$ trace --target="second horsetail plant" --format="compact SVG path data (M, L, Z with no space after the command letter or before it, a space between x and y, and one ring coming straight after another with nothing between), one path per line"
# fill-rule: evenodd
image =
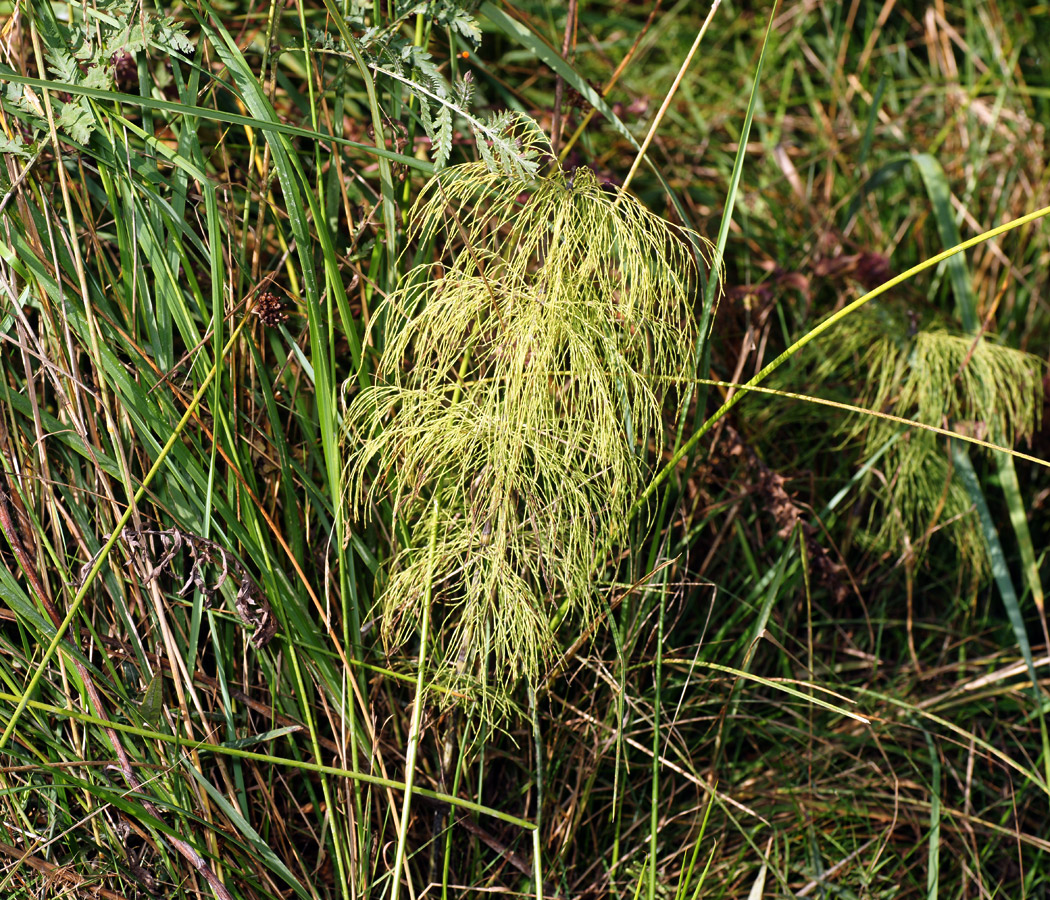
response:
M695 333L691 307L699 271L693 245L628 195L600 182L589 169L538 177L521 164L492 159L446 168L424 189L413 210L411 236L422 242L462 243L446 266L421 266L408 274L374 321L383 321L385 342L374 386L357 395L347 413L348 432L358 443L350 456L352 500L357 514L382 493L389 493L401 545L390 563L382 596L383 633L393 644L406 640L423 620L424 584L432 587L436 679L491 685L499 695L522 676L534 683L552 642L552 620L559 605L579 617L593 616L596 601L594 559L612 529L625 520L647 473L647 454L662 444L661 393L692 375ZM522 125L522 159L535 159L550 150L545 137Z
M911 327L888 305L853 316L838 330L837 341L828 343L827 357L817 371L823 383L858 381L854 386L864 408L888 412L899 418L947 426L955 432L1009 447L1033 435L1040 423L1042 366L1038 357L979 335L954 334L936 323L924 328ZM872 492L882 500L871 508L869 538L873 544L901 550L950 523L947 533L966 569L981 577L987 569L987 556L977 516L968 515L974 502L943 449L943 442L935 433L917 428L902 434L898 423L861 413L842 420L836 429L845 437L862 441L867 459L884 449L889 480L883 490Z

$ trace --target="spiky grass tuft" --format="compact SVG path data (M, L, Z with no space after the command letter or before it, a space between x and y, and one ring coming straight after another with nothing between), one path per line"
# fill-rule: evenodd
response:
M464 243L446 268L421 267L409 273L380 313L386 342L375 387L358 395L347 412L348 431L360 445L350 454L352 502L358 515L382 492L392 496L395 519L406 537L391 563L382 605L386 635L394 644L409 638L421 617L431 497L440 498L433 600L444 612L439 661L445 673L486 680L501 691L523 676L534 682L552 643L551 614L557 604L586 619L594 613L594 560L610 530L626 517L646 471L645 447L662 443L661 392L690 376L696 334L690 307L698 269L689 244L631 197L599 182L590 170L526 179L518 167L491 167L483 161L447 169L430 183L413 209L413 238Z

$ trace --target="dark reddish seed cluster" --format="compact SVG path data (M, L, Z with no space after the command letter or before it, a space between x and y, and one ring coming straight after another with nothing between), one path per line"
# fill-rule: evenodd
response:
M124 49L114 54L110 60L114 68L114 78L117 86L121 91L126 91L134 87L137 83L137 64L135 58Z
M258 295L254 311L261 322L268 327L278 326L287 320L288 315L280 298L271 292L263 292Z

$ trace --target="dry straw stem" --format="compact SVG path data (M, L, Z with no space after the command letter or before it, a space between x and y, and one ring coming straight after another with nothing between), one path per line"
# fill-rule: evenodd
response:
M645 155L650 144L653 139L692 60L698 50L704 36L722 0L714 0L708 13L700 29L655 117L645 138L623 183L621 196L626 196L626 191Z
M491 662L499 689L525 675L534 681L551 644L550 608L558 601L585 618L593 614L593 558L614 524L626 515L645 477L645 442L661 443L661 388L690 378L695 329L690 308L697 281L697 263L687 242L634 199L599 181L589 169L527 179L519 168L478 162L446 169L425 188L413 210L412 238L466 243L445 268L422 267L410 272L384 305L385 343L376 386L358 395L348 411L352 501L359 516L367 503L387 493L409 539L393 559L383 599L385 635L396 644L414 631L427 574L428 503L436 493L439 503L434 600L445 610L443 671L451 677L482 676ZM532 152L550 147L531 131ZM369 482L373 462L378 462L379 477Z

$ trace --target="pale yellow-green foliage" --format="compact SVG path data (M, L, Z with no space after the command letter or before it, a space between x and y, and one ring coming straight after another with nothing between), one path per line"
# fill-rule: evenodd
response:
M839 331L820 378L856 382L861 374L859 405L923 423L954 429L1010 446L1030 436L1038 423L1041 401L1042 362L1035 356L997 344L992 339L953 334L939 325L911 333L902 319L884 310L861 313ZM977 575L984 570L986 555L972 503L961 481L954 476L943 439L929 432L917 429L908 431L890 449L881 468L885 475L884 506L876 509L871 535L877 542L901 550L906 538L915 543L932 527L952 522L947 531L963 562ZM845 434L863 440L866 455L871 456L900 430L902 426L874 417L855 415L844 426Z
M417 630L425 595L433 495L439 493L434 589L440 666L434 677L474 679L503 688L523 675L534 680L551 645L551 614L560 605L584 619L595 612L594 560L610 531L623 523L647 471L647 454L661 443L662 390L690 377L696 336L690 306L696 285L697 263L689 244L634 199L598 182L590 170L527 179L512 167L494 171L481 162L444 169L427 187L412 210L412 239L458 247L445 265L416 268L377 313L385 340L375 386L357 395L347 412L352 499L357 515L379 497L389 497L406 540L390 564L382 602L384 633L395 645Z

